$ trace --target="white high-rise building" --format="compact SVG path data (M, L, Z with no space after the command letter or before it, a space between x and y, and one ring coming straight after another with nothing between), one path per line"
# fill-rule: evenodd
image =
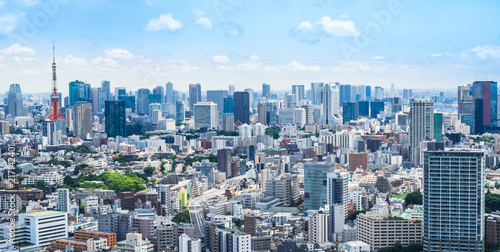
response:
M239 132L239 136L243 139L241 140L248 140L252 139L252 128L251 126L247 124L243 124L238 127Z
M86 135L92 133L92 108L91 103L86 102L82 102L78 101L73 105L71 114L73 118L73 135L85 139Z
M339 90L337 86L329 84L325 84L322 89L321 94L322 113L321 120L322 124L332 125L337 124L342 124L342 120L340 115L339 106Z
M69 212L70 208L70 202L69 193L69 189L65 188L60 188L57 190L58 196L58 203L57 207L59 211L64 212Z
M171 207L170 186L168 185L158 185L157 189L158 197L158 203L160 204L161 210L161 214L162 216L169 215L171 212Z
M329 214L323 213L317 213L309 218L309 241L312 243L323 243L328 242L328 238Z
M294 123L299 126L302 127L306 124L306 110L303 108L295 108L294 111Z
M191 238L185 234L183 234L179 236L179 252L200 252L202 251L201 246L201 240L196 238Z
M254 125L253 126L253 135L256 136L265 135L265 132L266 126L262 124L259 122Z
M16 223L14 231L13 243L28 242L33 244L38 247L47 246L52 242L58 239L68 238L68 215L66 212L50 211L44 211L28 214L23 214L19 215L19 219ZM11 232L9 230L9 223L0 225L0 238L2 239L9 240L11 236Z
M434 139L434 115L433 102L426 98L414 99L411 103L410 118L410 151L412 162L417 165L421 165L421 158L420 143L425 140L430 140Z
M209 129L217 129L218 127L218 117L217 104L216 104L212 102L199 102L195 104L194 105L194 127L197 129L203 128L205 127Z

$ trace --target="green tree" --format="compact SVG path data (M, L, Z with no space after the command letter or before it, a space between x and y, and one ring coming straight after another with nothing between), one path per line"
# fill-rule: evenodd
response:
M417 191L410 193L406 195L405 200L405 204L407 205L416 204L421 205L423 201L423 197L421 192L420 191Z
M155 170L155 168L151 167L146 167L144 170L144 175L145 173L148 177L152 176L152 175Z
M352 221L355 220L358 215L362 213L366 213L369 209L364 209L366 210L356 211L355 212L351 214L346 217L346 221L350 221L348 220Z
M173 219L171 220L179 224L181 222L185 223L189 223L191 222L190 220L189 211L187 210L184 211L179 213L175 215Z
M278 139L279 138L280 128L278 127L269 127L265 129L265 134L268 135L272 136L274 139Z

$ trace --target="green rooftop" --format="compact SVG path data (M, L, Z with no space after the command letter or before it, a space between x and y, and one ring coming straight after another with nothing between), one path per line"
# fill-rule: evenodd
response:
M39 212L28 214L28 215L36 217L41 217L53 215L58 214L60 214L64 212L52 211L42 211L44 212Z

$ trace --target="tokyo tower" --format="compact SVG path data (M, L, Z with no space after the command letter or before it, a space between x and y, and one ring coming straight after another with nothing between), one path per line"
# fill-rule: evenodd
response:
M55 46L53 46L53 53L52 74L52 88L51 101L50 112L47 118L51 121L55 121L58 119L64 119L64 117L61 111L59 101L59 95L57 91L56 79L56 72L55 51Z

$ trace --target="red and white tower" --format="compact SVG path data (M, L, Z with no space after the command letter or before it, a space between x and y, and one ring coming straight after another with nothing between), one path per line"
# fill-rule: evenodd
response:
M56 72L55 51L55 46L53 46L53 53L52 74L52 83L53 85L51 97L51 101L50 112L47 118L51 121L55 121L58 119L64 119L64 117L61 111L59 101L59 95L57 91L56 79Z

